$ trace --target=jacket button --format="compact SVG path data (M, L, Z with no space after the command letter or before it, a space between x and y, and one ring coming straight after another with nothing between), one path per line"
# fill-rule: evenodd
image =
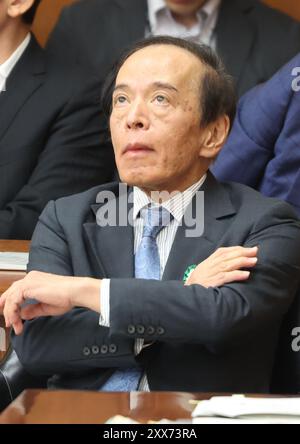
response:
M102 345L101 348L101 354L107 354L108 352L108 346L106 345Z
M100 351L99 347L95 345L95 346L92 347L92 352L94 355L98 355Z
M109 351L112 355L113 354L117 352L117 346L115 344L111 344L109 347Z
M128 333L132 335L135 334L136 330L134 325L129 325L128 328Z
M142 325L138 325L137 328L137 333L141 335L143 335L145 332L145 327Z
M90 348L86 347L84 347L83 351L83 355L87 357L88 356L92 353L91 352Z
M157 334L159 335L163 335L165 333L165 329L163 327L159 326L157 329Z
M153 335L155 332L155 328L153 326L149 326L147 329L148 336L149 335Z

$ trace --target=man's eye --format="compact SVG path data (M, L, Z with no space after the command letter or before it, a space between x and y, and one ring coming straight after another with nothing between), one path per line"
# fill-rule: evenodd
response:
M168 101L166 97L162 95L158 95L155 97L155 101L162 104L164 103L168 103Z
M124 104L127 100L128 99L124 96L118 96L114 99L114 103L117 104Z

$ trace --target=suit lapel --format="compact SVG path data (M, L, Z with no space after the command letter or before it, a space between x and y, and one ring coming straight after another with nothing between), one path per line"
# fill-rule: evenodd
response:
M248 57L253 42L255 38L255 30L247 18L247 14L253 7L253 0L245 0L241 2L236 0L227 0L222 2L218 21L216 29L217 41L218 50L230 72L238 82L242 74L242 70ZM236 39L233 40L233 28Z
M0 122L0 142L4 135L13 121L16 115L28 99L40 86L44 80L45 66L44 55L33 36L32 36L30 44L21 58L13 70L7 81L6 88L8 90L0 94L0 113L1 117Z
M84 224L84 230L88 247L88 251L91 251L91 261L94 266L94 269L97 275L100 272L101 277L114 278L129 278L134 277L134 235L132 223L124 226L120 226L120 197L118 196L108 201L105 205L93 205L91 210L92 212L92 221ZM107 214L116 214L116 222L115 226L101 226L106 218L107 220ZM132 204L128 204L129 213L132 206ZM122 204L125 204L123 199Z
M163 280L182 280L186 269L191 265L196 265L208 258L218 247L218 243L223 235L230 216L236 214L227 192L221 184L217 182L211 173L208 173L207 178L201 190L204 194L204 229L203 234L199 237L186 237L186 230L190 230L194 227L188 227L185 222L179 227L164 271ZM196 197L195 196L190 206L190 210L192 207L193 220L196 216Z

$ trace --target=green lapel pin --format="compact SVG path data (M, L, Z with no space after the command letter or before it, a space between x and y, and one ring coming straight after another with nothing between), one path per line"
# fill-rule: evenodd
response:
M197 265L190 265L187 269L184 274L183 280L184 284L186 283L193 272L197 267Z

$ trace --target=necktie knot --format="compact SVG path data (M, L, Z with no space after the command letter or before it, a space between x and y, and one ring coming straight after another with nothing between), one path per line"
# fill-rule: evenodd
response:
M150 206L141 210L141 216L144 220L144 224L143 237L151 237L155 239L163 228L169 225L172 219L172 215L168 210L161 206Z

